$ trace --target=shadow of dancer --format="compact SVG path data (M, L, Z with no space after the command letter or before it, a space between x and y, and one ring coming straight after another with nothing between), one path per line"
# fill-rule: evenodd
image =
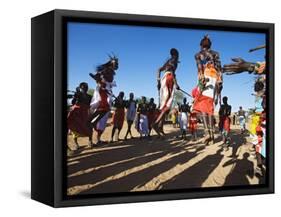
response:
M248 134L243 134L237 133L237 131L236 131L232 133L231 133L230 137L231 141L231 145L230 145L232 148L232 157L236 158L238 157L237 152L239 148L243 145L244 145L247 143L246 136L247 138Z
M248 160L250 154L246 152L246 153L243 154L243 158L241 159L236 159L234 158L225 163L223 166L224 167L231 165L233 165L233 167L230 172L228 176L226 177L224 185L226 186L239 185L248 185L250 184L249 177L251 180L254 176L254 163Z

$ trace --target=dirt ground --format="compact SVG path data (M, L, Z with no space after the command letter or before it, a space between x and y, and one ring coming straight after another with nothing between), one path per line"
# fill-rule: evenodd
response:
M67 174L68 174L67 191L68 195L102 193L141 191L146 191L168 189L186 189L190 188L261 184L265 182L264 176L256 172L256 160L253 147L248 141L248 134L241 135L238 126L232 126L230 137L231 141L228 148L223 147L219 133L216 133L216 139L214 144L204 145L200 141L203 136L203 128L199 124L198 137L198 141L192 141L190 134L186 141L179 138L180 130L168 124L163 127L167 135L162 138L157 138L154 131L151 139L140 139L136 130L132 126L134 139L123 140L111 143L106 142L93 148L86 147L88 143L87 138L79 138L80 149L75 152L69 152L67 160L68 169ZM108 126L105 131L102 137L102 141L109 141L111 133L112 126ZM74 148L73 139L69 134L68 141L68 146L72 149ZM119 138L124 138L127 128L125 122Z

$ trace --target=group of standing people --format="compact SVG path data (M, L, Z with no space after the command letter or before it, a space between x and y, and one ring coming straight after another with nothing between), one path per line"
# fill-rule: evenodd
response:
M112 121L111 142L120 140L120 135L125 119L127 123L127 130L124 139L126 141L130 135L130 138L134 138L132 131L132 126L135 125L136 130L139 132L140 138L144 137L150 137L153 123L154 123L159 113L159 110L154 102L154 98L150 98L149 102L146 101L146 97L142 97L139 101L134 99L134 93L130 93L128 101L124 99L125 94L122 90L117 97L111 96L115 99L109 99L110 93L100 84L98 84L93 96L88 94L88 83L83 82L76 88L76 92L70 96L72 99L71 103L72 105L69 112L67 120L68 120L68 128L73 136L74 142L77 150L79 148L78 139L80 137L89 137L89 146L93 147L92 136L93 130L96 131L97 135L96 139L97 143L101 143L101 137L108 123L109 118L113 108ZM101 101L97 104L97 97ZM92 75L90 76L94 77L97 75Z
M248 62L241 58L234 58L232 64L224 65L224 71L230 75L247 72L256 76L253 89L254 93L255 101L255 106L253 110L252 114L249 115L250 121L249 119L248 129L256 155L258 167L259 170L261 170L261 174L263 174L263 162L266 157L266 62L258 62L254 63L252 62ZM241 128L241 133L245 133L245 113L241 107L238 113L238 116ZM248 52L252 52L257 50L266 48L266 46L260 46L251 50Z
M192 112L191 109L191 105L187 102L187 98L185 97L184 96L182 104L178 103L177 107L172 110L171 119L172 119L172 123L174 128L179 127L181 131L181 139L186 140L187 138L187 132L189 131L192 136L192 140L195 141L197 138L197 117L196 113Z
M127 140L129 135L133 139L132 128L133 124L135 124L135 129L139 132L140 138L145 137L150 137L152 128L152 125L154 122L158 111L154 102L154 98L151 98L147 104L146 97L143 96L139 102L134 99L134 94L132 93L129 94L129 100L124 100L124 92L120 92L118 96L114 101L113 106L115 109L113 113L113 117L112 122L113 125L111 137L111 142L115 141L114 140L115 131L118 130L117 135L117 141L120 139L119 136L125 120L125 109L126 111L127 130L125 135L124 140Z

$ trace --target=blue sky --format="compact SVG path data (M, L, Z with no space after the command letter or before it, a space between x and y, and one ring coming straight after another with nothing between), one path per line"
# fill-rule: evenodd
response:
M116 96L119 91L124 91L127 98L130 92L134 92L136 97L143 96L154 97L157 103L156 74L157 69L169 58L169 50L173 47L179 49L180 59L180 63L176 72L179 85L185 91L190 92L197 85L197 70L194 56L200 49L199 42L205 34L209 34L212 41L212 49L220 53L222 65L230 63L232 57L241 57L248 61L255 62L264 60L265 50L260 50L253 53L248 53L248 49L265 44L265 34L219 31L168 28L156 27L148 27L119 25L84 23L78 23L70 22L68 26L68 89L73 90L78 86L80 82L87 82L90 88L95 88L96 84L89 76L89 72L95 72L95 68L98 64L105 63L108 59L108 54L113 52L119 57L119 67L115 78L117 85L113 90ZM245 73L237 75L224 76L224 87L222 95L228 97L234 112L240 105L247 109L254 106L254 97L250 95L253 93L254 76Z

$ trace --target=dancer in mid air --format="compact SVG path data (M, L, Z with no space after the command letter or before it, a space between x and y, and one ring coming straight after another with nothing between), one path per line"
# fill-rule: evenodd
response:
M214 142L214 109L215 105L220 99L221 92L222 88L222 81L221 64L218 52L212 50L211 47L212 43L209 37L207 35L201 40L200 44L201 50L195 55L195 59L197 64L198 74L198 83L197 87L198 93L194 99L193 110L192 112L199 113L201 116L203 121L205 134L203 143L207 144L210 142Z
M175 74L179 60L179 53L177 49L173 48L170 51L170 55L171 55L170 59L160 68L159 69L157 73L157 86L159 94L159 106L160 112L155 121L153 125L153 126L159 137L161 133L164 136L164 132L162 127L164 122L165 116L170 110L172 105L173 98L175 90L180 88L179 87L176 78L176 74ZM162 78L160 78L161 72L165 72Z
M96 130L97 124L99 121L101 119L109 112L112 105L112 99L113 95L112 88L116 85L114 80L115 72L118 68L118 58L115 56L109 56L109 61L104 64L100 65L96 68L96 73L94 74L90 73L90 75L96 82L96 88L94 92L90 106L91 115L90 113L91 120L91 124L92 128Z

